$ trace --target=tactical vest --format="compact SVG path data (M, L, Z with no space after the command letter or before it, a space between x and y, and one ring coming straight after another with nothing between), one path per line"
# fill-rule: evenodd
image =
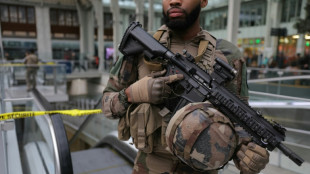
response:
M162 110L155 106L148 103L143 103L138 105L131 105L127 110L126 118L121 118L118 127L119 139L124 140L128 140L131 136L137 149L141 150L146 153L151 153L153 150L153 145L159 143L165 146L166 144L165 135L166 128L169 121L166 116L171 112L168 110L162 109ZM199 43L197 54L195 57L195 60L198 66L208 71L213 71L214 57L215 54L216 40L215 38L205 31L205 36ZM138 74L140 74L138 78L140 79L151 72L156 71L162 70L162 64L148 61L144 58L139 58L139 67ZM152 36L157 40L170 49L170 45L169 41L166 41L169 36L168 30L162 30L160 29ZM161 140L156 140L159 136L154 131L161 132ZM161 42L166 42L165 44Z
M154 105L147 103L142 103L140 104L133 104L129 106L125 117L120 118L118 127L119 139L124 140L128 140L131 136L137 149L151 156L160 154L159 156L165 157L169 156L169 161L166 163L173 163L176 161L180 161L177 157L173 156L167 149L167 145L165 137L166 129L171 117L171 112L166 109L162 109ZM215 56L224 60L224 61L232 63L233 61L229 59L229 60L222 54L215 50L216 48L216 39L206 31L202 31L203 38L199 41L197 55L193 55L195 58L196 64L209 73L213 72L213 66L215 62ZM162 64L149 61L144 58L139 58L138 73L138 78L137 80L142 78L149 73L153 71L159 71L163 69ZM152 36L157 40L171 50L169 31L164 28L161 28ZM208 172L209 173L217 173L216 169ZM137 156L137 158L138 160L141 158ZM158 161L158 163L166 161ZM222 45L218 45L219 48ZM173 162L170 160L173 159Z

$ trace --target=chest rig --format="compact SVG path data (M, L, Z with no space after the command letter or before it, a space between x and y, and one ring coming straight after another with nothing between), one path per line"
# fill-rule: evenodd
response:
M209 73L213 71L214 58L215 54L216 42L216 38L211 35L207 32L206 31L202 31L198 34L200 34L204 36L200 39L198 48L197 55L193 55L195 59L196 64L201 68ZM171 49L169 31L166 29L160 29L158 30L157 30L153 36L153 37L165 46L170 49ZM151 71L158 71L162 69L162 65L159 63L152 62L145 59L144 58L144 62Z
M127 113L125 118L120 119L118 128L119 132L119 138L123 140L127 140L131 136L136 147L146 153L151 153L154 147L158 147L158 144L164 145L159 147L165 147L166 144L165 139L165 134L168 123L170 119L170 113L169 109L161 109L156 106L146 103L142 103L137 106L132 105L128 108ZM198 46L197 55L194 55L196 64L206 71L211 72L213 71L214 57L215 54L216 40L215 38L205 31L201 31L199 38L200 38ZM150 61L146 60L145 58L141 57L138 63L138 79L140 79L152 72L157 71L163 70L163 64L158 62ZM162 44L168 48L171 49L169 33L168 28L164 26L164 28L161 28L152 36ZM183 50L177 50L181 52Z

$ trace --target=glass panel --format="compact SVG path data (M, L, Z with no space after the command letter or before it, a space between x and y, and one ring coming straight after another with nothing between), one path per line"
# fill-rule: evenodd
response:
M256 22L255 22L257 26L260 25L262 25L263 24L262 19L262 8L261 7L257 9L257 11Z
M291 21L295 18L296 2L295 0L290 0L289 13L289 21Z
M8 22L9 21L8 6L4 5L0 5L0 9L1 21L4 22Z
M38 116L29 118L13 120L14 128L4 131L0 131L0 133L5 134L4 141L7 145L6 148L6 157L4 157L8 173L8 174L23 173L43 173L55 173L56 169L55 164L56 158L54 147L55 142L52 138L52 125L49 116ZM5 98L10 99L14 98L14 101L5 103L5 112L28 111L37 111L42 109L24 92L22 86L17 87L10 82L16 77L11 75L16 70L12 67L0 67L1 71L0 82L3 87L0 89L5 89L7 94L12 94L16 97L8 95L13 98ZM26 68L24 67L17 67L16 72ZM25 97L17 97L23 95L24 93ZM6 96L0 95L4 98Z
M74 26L78 26L79 25L78 16L76 11L75 10L72 14L72 25Z
M254 26L255 25L256 15L256 11L257 10L253 9L251 11L251 17L250 26Z
M26 11L25 7L20 7L17 9L19 9L18 13L19 23L26 23Z
M9 7L10 13L10 22L17 22L18 21L17 8L16 6L11 6Z
M33 7L28 7L27 10L27 17L28 23L33 24L35 23L35 12Z
M266 1L249 1L251 2L247 2L241 3L240 22L240 27L255 26L259 26L264 24L265 17L266 17L264 13L263 15L263 11L266 11L267 5Z
M46 119L42 116L36 117L24 119L16 120L17 125L20 125L23 129L17 132L19 143L19 149L21 149L21 158L23 166L23 171L30 173L34 173L38 170L42 170L42 171L46 170L50 173L54 173L55 169L54 158L54 151L52 138L50 132L49 125ZM32 110L38 110L37 106L32 103ZM36 164L33 164L33 161L37 161ZM30 104L28 103L28 109ZM17 128L22 129L18 126Z
M224 24L223 28L225 29L227 26L227 12L223 13L223 20Z
M250 13L248 9L246 9L245 14L245 26L250 26Z
M285 15L289 13L288 12L287 0L284 0L283 3L282 13L281 18L281 22L286 22L286 16L288 15Z
M57 25L58 24L57 11L52 9L51 8L50 13L51 25Z
M208 11L204 13L203 14L205 18L205 21L202 23L206 24L203 26L208 30L221 30L226 28L227 24L227 8L223 8L215 11Z
M58 11L58 19L59 25L65 25L65 15L63 11Z
M243 27L243 23L245 16L244 17L244 12L242 11L240 11L240 13L239 20L240 18L239 23L239 27Z
M112 13L104 13L104 28L112 28L113 23L111 22L112 20Z
M301 11L305 9L302 9L302 0L297 0L298 2L297 9L298 7L296 17L300 17Z
M72 15L71 11L66 11L66 26L72 26Z

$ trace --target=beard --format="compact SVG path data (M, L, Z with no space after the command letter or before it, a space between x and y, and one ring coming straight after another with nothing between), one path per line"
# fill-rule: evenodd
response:
M176 7L173 8L176 8L181 9L184 13L185 14L185 18L179 19L170 19L169 16L169 9L167 12L167 16L163 10L163 16L164 22L168 28L169 28L176 31L184 31L186 30L194 24L198 18L201 10L200 4L198 4L189 14L184 10L180 8Z

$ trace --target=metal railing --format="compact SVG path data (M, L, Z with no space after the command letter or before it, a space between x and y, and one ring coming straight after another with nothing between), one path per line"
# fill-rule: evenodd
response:
M301 114L301 112L309 112L310 108L310 96L305 96L295 95L297 90L303 89L307 90L310 86L306 85L294 85L290 86L293 90L287 95L281 94L280 89L285 87L285 81L293 80L297 81L302 79L310 81L310 75L309 74L305 75L296 75L290 76L274 77L262 79L251 79L247 81L250 87L256 84L264 85L268 86L268 85L272 84L275 89L273 90L278 92L271 93L269 88L261 87L266 91L249 91L250 95L250 105L257 109L263 109L268 110L272 109L277 111L272 112L272 116L268 115L268 119L272 119L275 120L281 124L281 119L287 118L290 113L285 113L289 110L293 110L297 113ZM289 121L290 125L296 124L295 128L293 128L286 126L285 127L287 131L287 139L284 143L293 149L297 151L300 156L305 159L305 163L300 167L294 166L280 151L276 151L272 152L275 161L273 164L279 167L292 171L299 173L306 173L308 172L306 168L310 166L310 161L309 157L304 154L310 154L310 142L306 141L301 141L298 137L310 137L310 131L302 129L304 128L297 125L300 124L296 116L292 115ZM310 72L310 71L293 71L304 74ZM277 72L279 70L272 70L273 72ZM308 117L301 117L306 119ZM307 120L303 120L304 123Z

